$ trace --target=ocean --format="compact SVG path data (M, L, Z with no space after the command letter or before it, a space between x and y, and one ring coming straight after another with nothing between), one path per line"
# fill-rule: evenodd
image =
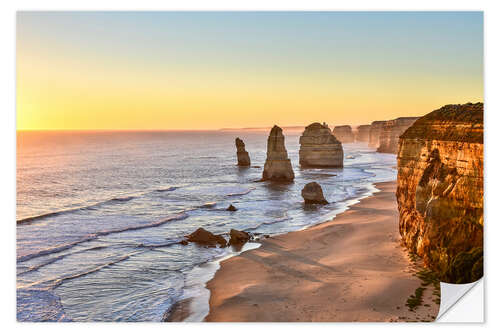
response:
M260 181L266 154L267 131L222 131L109 132L103 131L17 132L17 320L22 321L161 321L176 302L190 298L192 312L186 321L201 321L208 312L208 291L204 285L214 275L220 260L239 253L237 248L205 248L194 244L184 245L177 244L186 235L201 227L227 238L230 228L247 231L258 235L276 235L298 230L329 220L363 198L376 192L375 182L396 180L396 155L377 153L365 143L344 144L344 169L301 169L298 164L299 132L285 132L285 144L295 172L295 181L290 184L274 184ZM314 180L322 186L328 205L305 207L300 193L304 185ZM252 162L252 168L241 168L236 165L235 137L243 139ZM238 208L236 212L225 211L231 203ZM242 250L258 247L258 243L249 243Z

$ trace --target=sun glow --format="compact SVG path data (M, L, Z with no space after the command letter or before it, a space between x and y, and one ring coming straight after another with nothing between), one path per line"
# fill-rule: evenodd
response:
M336 124L359 124L402 116L416 116L424 114L445 104L483 101L482 69L482 13L412 15L409 21L400 20L397 13L350 14L355 22L339 20L335 13L275 14L239 13L166 13L149 17L147 13L31 13L18 13L17 66L17 129L22 130L49 129L216 129L226 127L261 127L278 123L282 125L305 125L315 120ZM448 25L457 15L464 15L466 31L458 41L457 32ZM144 21L142 25L129 23L131 16Z

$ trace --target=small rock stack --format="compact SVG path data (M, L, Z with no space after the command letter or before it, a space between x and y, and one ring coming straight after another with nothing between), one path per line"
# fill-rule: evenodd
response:
M267 156L263 173L262 180L281 181L288 182L294 180L294 174L292 166L285 147L283 132L281 128L275 125L270 132L267 143Z
M250 158L248 153L245 149L245 145L243 141L239 138L235 138L235 143L237 150L237 155L238 165L241 166L250 166L251 162L250 163Z
M368 142L370 137L370 133L371 125L361 125L357 127L357 131L355 136L355 140L358 142Z
M380 140L380 135L382 131L382 129L385 123L385 121L373 121L370 128L369 141L369 146L372 147L378 148Z
M333 134L340 142L345 143L350 143L354 142L355 136L354 138L354 134L350 125L344 125L340 126L335 126L333 130Z
M380 142L378 147L377 152L385 153L389 153L396 154L398 149L399 136L405 132L419 117L401 117L396 119L387 121L384 124L380 136Z

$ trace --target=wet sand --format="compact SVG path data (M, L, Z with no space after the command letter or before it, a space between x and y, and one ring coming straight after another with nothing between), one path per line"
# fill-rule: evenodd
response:
M433 320L439 309L439 305L433 302L432 287L428 287L424 292L422 305L412 312L405 304L408 299L422 283L414 274L420 268L411 261L405 249L400 244L397 203L395 198L396 182L376 183L376 187L381 191L363 200L332 220L307 229L263 240L261 247L224 261L212 280L206 284L210 292L210 313L204 320L222 322L291 322L297 321L332 322L360 322Z

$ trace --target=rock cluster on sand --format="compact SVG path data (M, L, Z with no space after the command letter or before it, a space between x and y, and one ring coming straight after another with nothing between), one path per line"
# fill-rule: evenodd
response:
M385 121L375 121L371 123L369 138L369 146L372 147L378 148L380 141L380 135L382 131Z
M250 163L250 158L248 153L245 149L245 146L244 141L237 137L235 140L235 144L237 149L237 157L238 165L241 166L250 166L251 162Z
M186 236L187 241L192 242L203 245L215 247L217 244L221 247L226 247L227 243L226 239L220 235L216 235L202 228L198 228L197 230L190 234Z
M360 142L368 142L370 137L370 133L371 125L361 125L357 127L357 128L355 136L355 141Z
M443 281L454 283L467 283L475 281L482 276L483 252L483 103L472 104L447 105L420 118L400 137L398 155L398 179L397 198L400 216L399 229L405 245L424 259L424 263L440 274Z
M281 181L287 182L294 180L294 174L291 163L286 150L283 133L281 128L275 125L270 132L267 143L267 156L263 172L262 180Z
M230 238L229 243L222 235L216 235L208 231L203 228L198 228L197 230L190 234L186 236L184 240L178 242L183 245L187 245L190 241L191 242L210 247L215 247L218 245L221 247L225 247L229 245L240 246L253 239L252 235L244 231L240 231L235 229L231 229L229 234Z
M335 126L333 130L333 134L340 142L345 143L350 143L354 142L354 134L350 125L344 125L340 126Z
M318 123L314 123L306 127L300 139L299 162L302 167L343 167L343 151L341 142L336 139L327 125Z
M399 137L399 136L405 132L419 117L401 117L396 119L387 121L384 124L382 130L380 134L379 145L377 152L397 154Z
M235 229L231 229L230 232L230 239L228 244L231 245L236 245L236 246L245 244L247 242L251 239L251 237L249 233L243 231L239 231Z
M326 204L328 203L324 197L322 189L320 185L316 182L311 182L307 184L306 184L302 190L301 194L304 199L305 204Z

